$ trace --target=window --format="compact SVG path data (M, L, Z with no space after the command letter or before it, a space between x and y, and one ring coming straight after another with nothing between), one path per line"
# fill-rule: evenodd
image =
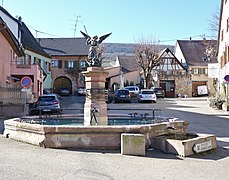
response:
M81 69L86 68L88 67L88 62L87 64L86 60L80 60L80 68L83 68Z
M224 31L222 29L221 34L221 41L223 41L224 37Z
M58 66L58 60L52 60L52 67L57 68Z
M69 60L70 61L65 61L64 64L65 69L72 68L76 68L77 66L77 61Z
M193 70L193 74L198 74L198 69L194 68Z
M225 52L226 50L225 55L225 63L229 62L229 46L228 46L226 47L225 48Z
M62 68L62 61L60 60L52 60L52 67L55 68Z
M74 61L68 61L68 68L73 68L74 66Z
M207 74L207 69L205 68L198 68L198 74Z
M51 63L48 63L48 71L51 72Z
M227 20L227 33L229 30L229 17Z
M13 52L11 48L10 53L10 62L13 63Z
M27 65L31 65L31 56L27 54L26 53L25 60L25 64Z

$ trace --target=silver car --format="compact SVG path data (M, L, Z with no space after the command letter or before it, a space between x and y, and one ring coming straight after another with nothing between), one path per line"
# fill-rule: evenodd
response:
M44 114L49 113L47 114L57 113L61 113L61 102L60 97L56 94L46 94L39 96L39 97L33 108L30 110L30 114L33 115Z

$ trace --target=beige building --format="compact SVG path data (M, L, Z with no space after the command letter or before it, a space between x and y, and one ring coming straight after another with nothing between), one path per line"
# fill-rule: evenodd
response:
M119 88L121 88L127 85L140 85L140 72L141 70L135 61L135 56L131 55L120 55L116 57L116 63L114 67L109 67L104 69L109 73L106 79L107 80L106 85L106 89L109 89L114 91Z
M177 40L175 47L174 53L176 57L181 63L187 69L190 76L190 80L189 82L192 93L192 96L199 96L198 87L202 86L206 86L209 95L214 95L216 92L216 82L217 82L216 78L209 77L208 72L209 71L208 66L209 64L213 64L217 63L217 60L215 56L213 51L216 47L217 42L214 40L193 40L189 39L191 40Z
M84 81L84 76L80 73L85 70L86 70L87 66L88 66L86 61L88 53L88 49L89 49L85 42L86 42L85 38L41 38L37 40L43 48L45 52L51 56L52 58L52 65L51 69L52 73L52 80L53 92L58 93L60 88L68 88L71 93L74 94L76 90L80 87L84 87L85 86Z
M1 66L0 67L0 74L1 72L0 81L0 87L9 87L9 86L13 87L15 86L13 78L11 76L11 62L14 60L19 58L20 57L24 56L24 54L21 48L20 47L18 42L6 24L0 16L0 19L0 62Z

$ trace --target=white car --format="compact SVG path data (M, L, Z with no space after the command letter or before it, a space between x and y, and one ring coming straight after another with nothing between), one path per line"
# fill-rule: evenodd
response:
M140 93L138 95L138 102L145 102L143 101L148 102L146 101L156 103L157 99L155 92L151 89L142 89Z

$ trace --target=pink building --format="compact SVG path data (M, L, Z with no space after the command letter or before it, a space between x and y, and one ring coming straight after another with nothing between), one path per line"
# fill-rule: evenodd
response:
M22 49L20 49L18 41L16 39L12 33L9 29L5 22L3 21L1 17L0 18L0 62L1 66L0 67L0 74L1 72L0 81L0 86L3 87L13 87L14 85L14 78L12 78L11 73L11 69L10 62L14 60L12 59L17 59L20 57L24 56Z

